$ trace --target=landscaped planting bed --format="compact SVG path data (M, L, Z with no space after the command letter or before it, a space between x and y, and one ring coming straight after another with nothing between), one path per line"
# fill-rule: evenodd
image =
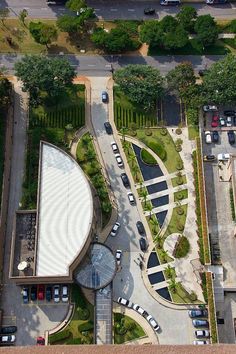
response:
M218 343L218 334L216 320L215 304L214 297L214 292L212 278L212 273L210 272L206 272L206 282L208 298L208 306L209 320L210 326L211 340L213 344Z
M141 183L143 182L143 178L141 173L137 159L133 149L132 144L127 141L124 141L123 139L122 144L123 148L126 155L127 161L129 165L131 173L136 184L137 183Z
M119 313L114 313L114 344L122 344L128 341L131 341L138 338L146 336L146 334L140 325L135 321L129 317Z
M141 149L141 158L143 162L149 165L156 165L157 163L156 159L145 149Z
M177 246L175 249L174 256L176 258L180 258L185 257L188 253L190 249L190 244L187 238L183 235L179 238Z
M172 185L174 187L176 187L187 183L187 180L186 175L180 175L182 176L178 176L171 179Z
M168 236L173 233L180 233L180 235L183 231L183 230L181 231L182 226L184 228L186 220L187 213L187 209L188 205L186 204L185 204L181 206L182 207L177 207L173 209L171 219L164 235L164 239ZM183 209L182 210L182 214L179 214L178 212L179 208Z
M181 190L174 193L174 202L180 201L184 199L187 199L188 197L188 189L183 189L185 190Z

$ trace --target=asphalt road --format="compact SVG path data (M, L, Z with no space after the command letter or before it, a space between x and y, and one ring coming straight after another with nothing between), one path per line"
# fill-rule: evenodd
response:
M111 64L115 71L116 70L129 64L146 64L158 68L163 76L177 65L184 61L190 61L196 71L210 67L215 62L224 57L222 56L157 56L151 57L113 55L99 56L93 55L89 56L83 55L84 56L72 55L64 55L75 69L78 73L78 75L82 74L86 76L104 76L110 75ZM21 59L23 55L17 54L0 54L0 66L5 66L8 70L9 75L14 73L14 64Z
M134 19L157 18L161 18L169 14L174 15L178 12L180 7L164 7L159 4L159 1L133 0L124 1L120 0L88 0L87 4L95 9L96 14L99 19L113 20L118 18L123 19ZM68 11L62 6L47 6L46 0L0 0L0 7L8 7L10 10L10 17L16 17L23 8L27 9L30 18L55 18L60 15L61 15ZM197 10L199 15L207 14L209 13L216 18L222 19L225 18L231 19L236 17L236 7L232 2L224 5L218 5L210 6L203 3L192 4ZM142 10L146 7L153 7L156 9L157 15L153 16L145 16Z

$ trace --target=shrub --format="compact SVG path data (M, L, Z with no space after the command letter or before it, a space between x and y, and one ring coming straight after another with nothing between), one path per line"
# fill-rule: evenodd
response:
M182 200L184 196L183 197L183 193L179 192L177 194L176 192L176 197L178 200Z
M122 335L124 335L127 331L126 327L120 323L117 323L115 326L115 330L117 334Z
M71 345L80 344L82 343L81 338L71 338L67 340L66 343L67 345Z
M163 146L156 142L150 141L152 142L148 142L148 144L147 144L149 148L153 150L157 155L158 156L160 157L162 161L165 161L166 159L167 154L166 151Z
M209 316L210 330L211 334L212 344L217 343L218 343L218 337L216 321L215 305L212 280L212 276L211 272L207 272L206 275L206 282L208 297L208 306Z
M235 33L236 33L236 19L233 19L230 24L230 32Z
M70 337L71 334L70 331L66 329L66 330L61 331L53 334L49 336L49 340L50 344L52 344L56 342L64 340Z
M183 151L182 150L182 149L181 145L175 145L175 148L177 152Z
M151 165L156 165L157 163L156 159L145 149L141 149L141 159L142 159L144 163Z
M162 128L160 132L162 134L160 135L166 136L167 134L167 129L166 128Z
M177 180L176 180L178 185L182 185L183 183L183 178L182 177L178 177Z
M182 134L182 132L181 128L177 128L175 131L176 134L178 135Z
M152 134L152 130L147 128L145 130L145 135L147 136L151 136Z
M192 291L189 295L189 296L191 300L192 301L196 301L197 300L197 296L195 292Z
M78 330L79 332L93 330L94 326L93 322L89 321L84 323L83 323L79 325L78 326Z
M184 213L184 211L182 207L180 205L177 209L177 214L179 215L183 215Z
M176 169L178 170L182 170L183 169L183 165L182 161L178 161L176 165Z
M82 320L87 320L89 318L90 314L89 310L86 308L84 308L78 307L76 311L77 311L79 319Z
M177 225L177 227L178 231L182 232L184 229L184 225L182 223L178 222Z
M180 258L185 257L188 253L190 249L190 245L188 239L184 236L182 235L179 239L177 246L175 250L174 258Z

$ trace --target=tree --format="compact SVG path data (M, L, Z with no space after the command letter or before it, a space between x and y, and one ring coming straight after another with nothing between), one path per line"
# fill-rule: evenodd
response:
M223 104L234 103L236 100L236 58L233 54L228 54L225 58L213 64L209 69L206 74L203 78L203 85L202 89L203 93L203 98L205 102L213 102L219 104Z
M10 98L11 84L9 80L5 77L2 75L0 75L0 108L3 108L7 106L10 102Z
M187 31L180 25L178 25L175 29L175 30L167 32L165 36L163 38L163 45L166 49L170 50L184 47L188 42L189 40Z
M163 79L160 74L159 70L146 65L127 65L126 67L116 71L114 75L114 79L121 89L128 97L132 101L143 107L145 110L149 110L155 106L157 98L160 98L163 94Z
M1 9L0 10L0 19L2 23L3 26L5 26L5 21L8 16L9 16L10 12L9 8L3 8Z
M194 21L197 17L197 13L196 9L190 6L184 6L182 7L181 7L180 11L176 16L176 17L178 21L186 31L191 32L193 31L194 25Z
M156 236L155 234L154 243L156 244L157 248L161 248L162 236L161 238L160 231Z
M174 268L173 268L168 264L169 265L165 268L165 272L168 278L172 278L174 275Z
M175 279L176 278L173 278L168 281L170 290L174 293L176 292L177 287L177 283Z
M135 164L132 169L133 171L134 177L136 182L140 181L139 180L138 176L139 168L137 164Z
M194 28L198 42L202 44L203 48L209 46L213 45L216 41L218 37L218 30L217 25L214 19L211 15L201 15L203 16L198 16L195 23Z
M133 152L131 155L130 153L128 160L130 161L132 168L134 167L136 159L136 156Z
M153 47L161 46L163 43L163 32L160 25L160 22L159 22L155 20L149 20L151 21L146 21L141 25L140 30L140 39L142 43L146 43Z
M183 96L186 90L190 85L194 85L196 81L193 68L191 63L187 62L183 62L170 71L169 72L166 77L169 90L173 92L179 96Z
M148 193L148 192L146 188L143 188L141 192L141 197L142 197L144 202L144 206L146 206L147 199Z
M156 234L158 231L159 223L156 217L154 217L151 222L153 224L154 228L154 233Z
M86 4L84 0L70 0L66 2L66 7L71 10L74 11L78 11L82 8L86 8Z
M37 43L44 45L48 48L48 45L51 44L52 41L56 41L57 39L57 30L55 26L54 25L50 25L40 22L34 23L36 22L30 22L29 26L29 30L32 36Z
M19 16L19 20L23 23L21 24L25 25L25 20L28 15L28 13L26 9L22 9L24 10L20 11Z
M94 12L92 8L86 8L86 10L79 15L81 16L76 16L64 15L59 17L57 21L57 25L60 30L71 34L77 32L82 32L86 29L86 25L87 21L88 20L94 16Z
M168 252L163 249L161 252L161 255L164 261L167 261L168 256Z
M149 202L146 206L146 210L149 211L149 220L153 219L152 218L152 213L153 207L151 202Z
M16 63L15 66L16 75L23 83L23 90L30 93L31 102L34 104L38 104L40 97L40 91L44 91L51 97L58 97L68 87L72 86L72 81L75 76L75 72L68 61L62 58L49 58L42 56L38 56L26 56Z

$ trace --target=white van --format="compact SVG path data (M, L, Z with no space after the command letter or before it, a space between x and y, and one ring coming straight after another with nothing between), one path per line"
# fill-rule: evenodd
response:
M165 6L177 6L181 4L181 1L179 0L161 0L160 3L160 5Z

